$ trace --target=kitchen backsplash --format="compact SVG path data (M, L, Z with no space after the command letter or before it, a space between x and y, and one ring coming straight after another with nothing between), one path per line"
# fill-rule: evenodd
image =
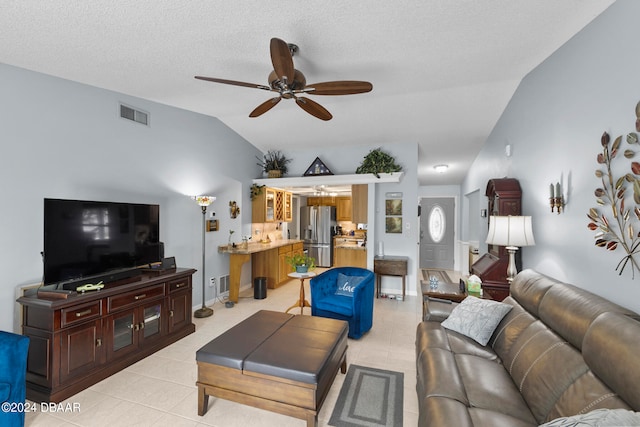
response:
M277 223L253 223L251 229L251 233L252 237L250 241L257 242L269 235L270 241L279 240L286 238L286 234L283 238L283 230L285 230L284 233L286 233L286 229L279 227Z

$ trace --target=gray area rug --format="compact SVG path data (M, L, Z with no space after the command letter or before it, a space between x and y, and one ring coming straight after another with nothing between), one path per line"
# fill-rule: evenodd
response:
M328 425L339 427L381 426L392 427L403 425L403 373L355 365L350 365Z

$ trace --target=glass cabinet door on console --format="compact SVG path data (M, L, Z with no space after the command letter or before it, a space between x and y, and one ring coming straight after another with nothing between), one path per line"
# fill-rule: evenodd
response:
M141 346L145 343L160 338L164 333L164 329L162 324L164 304L162 300L158 300L144 305L144 306L111 315L107 319L108 324L107 328L109 340L107 351L107 355L108 359L113 359L137 350Z
M163 306L162 302L158 302L143 308L143 318L141 324L142 339L145 341L149 341L160 336L162 333L162 312Z
M136 335L134 333L135 318L133 310L118 315L114 315L109 318L109 321L112 327L112 332L111 336L112 340L109 350L110 357L116 354L126 353L127 349L134 350L137 345Z

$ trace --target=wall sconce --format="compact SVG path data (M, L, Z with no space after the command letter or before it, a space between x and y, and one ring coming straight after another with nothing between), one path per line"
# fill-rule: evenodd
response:
M551 209L551 212L554 212L554 208L557 212L558 215L563 211L564 207L564 200L563 193L561 188L560 183L556 183L556 185L550 184L550 196L549 201Z
M230 217L233 219L235 219L240 212L240 208L237 204L236 201L231 201L229 202L230 212Z

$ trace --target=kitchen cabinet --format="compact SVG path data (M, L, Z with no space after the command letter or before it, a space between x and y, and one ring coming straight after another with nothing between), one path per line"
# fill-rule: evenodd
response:
M302 254L303 250L303 242L297 242L290 244L285 244L274 248L252 253L251 257L252 265L252 277L267 277L267 287L271 289L275 289L289 280L288 273L293 271L286 261L286 258L296 253Z
M367 264L367 250L365 246L362 246L365 240L361 238L336 236L334 239L334 258L333 267L340 267L349 266L366 268Z
M336 247L334 251L335 253L334 267L339 267L348 266L366 268L367 264L366 255L368 254L364 248L352 248Z
M336 200L337 198L333 196L313 196L311 197L307 197L307 206L336 206Z
M352 195L351 199L352 209L352 214L351 221L354 223L362 223L366 224L368 221L368 184L360 184L356 185L352 185Z
M279 258L279 262L278 283L279 285L289 280L288 273L293 272L292 268L287 262L287 258L296 255L301 255L303 252L303 243L301 242L290 245L288 245L278 248Z
M292 221L292 193L278 189L265 187L261 193L253 198L252 203L252 223L283 222L288 222Z
M336 197L336 221L352 221L352 204L351 197Z
M283 222L291 222L293 219L292 192L283 191L283 213L281 218Z
M278 278L278 284L279 284L289 279L287 275L291 270L291 268L286 261L288 257L292 257L293 249L292 245L288 245L278 248L279 265Z
M265 187L261 193L254 197L252 204L252 223L258 223L275 222L275 213L276 191L273 189Z

